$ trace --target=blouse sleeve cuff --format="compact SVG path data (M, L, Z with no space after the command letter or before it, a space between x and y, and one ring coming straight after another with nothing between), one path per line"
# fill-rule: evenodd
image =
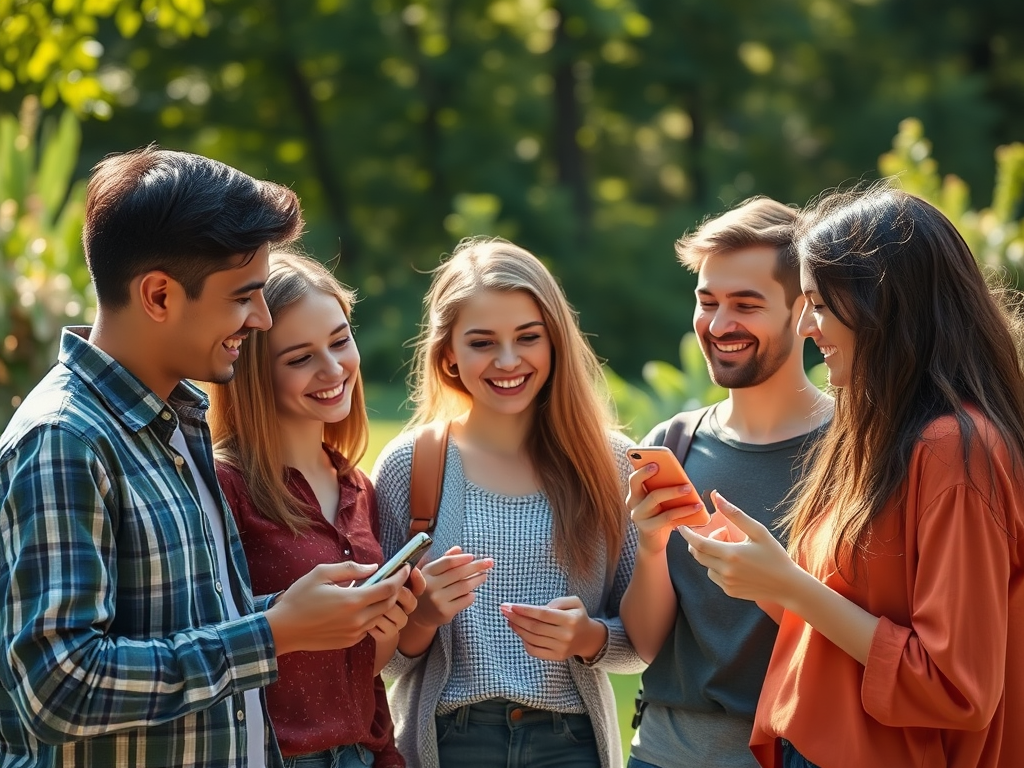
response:
M870 646L862 684L861 696L865 711L880 722L885 723L891 721L893 701L893 682L897 677L900 664L911 630L895 624L885 617L881 617L876 627Z

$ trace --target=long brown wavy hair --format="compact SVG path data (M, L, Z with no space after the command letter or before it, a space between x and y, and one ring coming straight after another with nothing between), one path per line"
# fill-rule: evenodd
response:
M309 528L309 523L301 502L290 493L285 484L285 466L281 444L271 371L268 332L253 331L240 349L233 379L228 383L209 387L211 405L208 417L214 443L215 458L239 471L252 498L258 501L257 507L265 517L298 535ZM310 257L288 253L273 253L270 258L270 272L263 293L272 317L276 319L307 294L318 292L336 298L350 323L355 293L343 285L322 265ZM324 424L323 442L336 450L344 459L340 472L344 477L353 471L367 449L369 431L361 372L356 372L349 416L340 422Z
M977 407L1004 441L1018 473L1024 453L1024 382L1018 348L1021 339L1019 317L987 283L966 243L948 219L928 202L883 183L866 189L831 194L806 210L798 221L795 240L802 269L810 273L827 308L855 334L850 383L835 392L835 413L830 427L807 459L807 468L792 507L782 524L789 529L791 554L801 549L810 528L824 515L829 516L830 551L842 571L858 549L867 549L869 527L891 497L902 495L912 453L925 427L938 416L953 415L958 423L966 463L977 429L965 406Z
M610 410L603 391L601 365L579 328L577 318L551 273L537 258L519 246L498 238L468 238L459 243L450 258L434 271L432 283L424 301L424 315L410 378L411 399L415 407L412 425L456 417L470 408L473 401L460 379L445 374L445 353L451 346L452 330L466 301L484 291L524 292L534 299L540 309L552 346L552 373L537 397L536 409L527 447L542 487L552 506L555 556L571 574L586 573L598 538L589 534L595 530L601 534L609 557L617 555L624 537L624 504L617 465L609 444Z

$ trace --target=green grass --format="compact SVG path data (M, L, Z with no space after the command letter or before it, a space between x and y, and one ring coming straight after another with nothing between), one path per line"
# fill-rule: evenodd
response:
M631 723L634 707L634 697L638 689L639 675L611 675L611 682L615 692L624 754L628 755L630 741L633 734ZM370 426L370 443L361 465L369 473L378 454L389 441L400 432L404 424L402 420L388 420L372 418Z

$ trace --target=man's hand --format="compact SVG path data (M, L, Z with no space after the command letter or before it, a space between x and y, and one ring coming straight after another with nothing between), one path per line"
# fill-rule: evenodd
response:
M353 582L368 577L377 567L373 565L346 562L318 565L281 594L265 614L273 634L277 655L303 650L309 651L332 650L350 647L361 641L396 604L408 573L405 569L378 584L368 587L349 586Z

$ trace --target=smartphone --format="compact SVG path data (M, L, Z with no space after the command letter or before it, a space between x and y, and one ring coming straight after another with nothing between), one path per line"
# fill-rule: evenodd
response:
M654 463L659 467L658 473L644 483L644 487L647 492L671 486L690 485L692 490L687 495L662 503L661 510L702 503L701 511L687 517L679 524L696 527L706 525L710 520L710 516L703 506L702 499L672 450L664 446L651 446L649 447L632 447L627 450L627 457L634 469L640 469L649 464Z
M421 532L414 536L393 556L368 578L359 585L362 586L372 586L389 577L399 570L408 563L414 566L419 559L432 543L431 537L425 533Z

